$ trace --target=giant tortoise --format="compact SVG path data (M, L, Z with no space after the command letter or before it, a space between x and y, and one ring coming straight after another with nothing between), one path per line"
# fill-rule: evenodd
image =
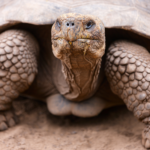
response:
M91 117L97 115L105 108L125 103L128 109L132 111L137 118L147 125L142 134L142 143L146 148L150 148L150 64L150 55L148 51L150 40L150 6L148 0L110 0L104 1L102 0L96 1L79 0L74 2L70 1L36 0L4 0L0 2L0 95L0 131L4 130L11 126L15 125L14 117L11 108L13 99L17 98L20 94L29 97L41 100L47 103L48 110L53 114L58 115L69 115L71 114L82 117Z

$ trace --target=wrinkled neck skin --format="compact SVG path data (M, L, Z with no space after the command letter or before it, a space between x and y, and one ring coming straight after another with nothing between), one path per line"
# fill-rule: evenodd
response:
M71 48L64 50L66 52L61 58L59 62L56 66L56 63L55 64L56 67L54 69L56 70L54 76L57 74L57 79L55 76L55 84L60 93L67 99L69 100L78 102L79 101L85 100L90 97L95 93L103 78L103 73L99 76L100 69L101 65L102 57L94 58L89 57L90 53L88 49L85 52L85 45L84 46L84 51L78 49L77 44L81 44L78 40L76 41L71 43ZM96 44L101 42L95 40ZM85 44L86 44L88 40L86 40ZM102 46L102 49L104 49L104 46ZM63 38L63 42L64 44L64 40Z
M66 81L68 84L69 88L69 92L65 94L64 93L65 98L70 100L77 101L81 101L90 97L95 93L97 89L99 84L96 84L99 82L98 79L99 72L101 64L101 59L98 59L92 62L89 61L86 57L86 56L78 54L79 53L72 53L67 59L62 61L62 71ZM66 60L67 62L67 63L65 62Z

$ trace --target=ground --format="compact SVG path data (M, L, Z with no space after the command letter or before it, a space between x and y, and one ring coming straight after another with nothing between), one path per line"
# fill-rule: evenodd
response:
M89 118L81 118L73 116L62 117L58 117L53 115L49 113L44 103L27 99L19 98L19 100L16 100L13 105L17 116L19 121L18 125L0 133L0 150L144 150L141 144L141 133L144 125L135 118L132 113L127 110L125 106L121 106L115 107L105 110L99 115L97 117Z

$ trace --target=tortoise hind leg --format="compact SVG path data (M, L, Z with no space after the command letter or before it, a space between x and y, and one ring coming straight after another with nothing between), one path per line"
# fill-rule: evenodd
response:
M13 126L15 123L13 119L14 114L12 113L11 108L12 100L18 97L20 93L29 88L30 85L34 79L35 76L37 72L37 62L36 58L38 54L38 45L34 37L27 32L20 30L9 30L0 34L0 130L4 130L11 126Z
M125 41L115 41L110 47L107 54L106 66L105 67L105 72L111 88L113 92L123 99L129 110L133 112L136 117L144 123L148 125L149 126L144 129L142 136L143 138L142 142L143 144L146 148L150 148L150 95L150 55L148 51L143 47L133 43Z

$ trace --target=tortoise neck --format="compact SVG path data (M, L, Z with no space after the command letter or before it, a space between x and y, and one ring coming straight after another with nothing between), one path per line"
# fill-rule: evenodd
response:
M86 99L92 96L96 91L99 84L98 80L99 72L101 64L101 59L97 59L93 65L90 64L86 62L82 59L81 58L78 65L78 60L70 59L70 61L66 61L71 63L69 65L62 61L62 71L65 79L69 87L69 92L65 94L64 95L65 98L69 100L76 101L81 101ZM74 56L73 58L75 58Z

